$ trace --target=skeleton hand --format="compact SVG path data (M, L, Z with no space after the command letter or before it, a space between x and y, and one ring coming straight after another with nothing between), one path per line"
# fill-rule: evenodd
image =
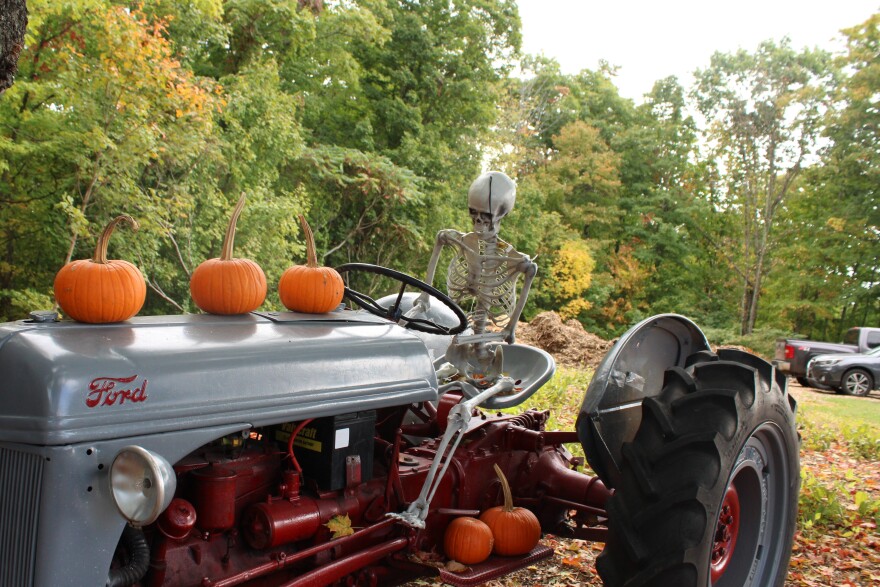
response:
M430 296L426 293L422 293L414 300L412 308L404 315L409 318L427 319L427 314L430 308Z

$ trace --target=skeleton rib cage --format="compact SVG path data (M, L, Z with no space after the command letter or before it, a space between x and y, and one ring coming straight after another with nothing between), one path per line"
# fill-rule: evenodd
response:
M456 254L449 266L447 274L447 290L454 301L465 310L475 333L483 333L490 324L499 329L506 329L517 302L516 282L521 272L523 256L514 250L512 246L502 241L478 241L479 250L475 251L468 247L459 236L448 241L456 250ZM498 247L499 243L504 251L499 255ZM478 264L472 263L475 258L480 260Z

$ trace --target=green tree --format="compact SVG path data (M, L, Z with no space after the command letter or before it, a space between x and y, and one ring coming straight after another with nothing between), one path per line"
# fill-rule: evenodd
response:
M102 225L118 212L130 212L148 226L175 211L174 196L149 179L170 175L183 182L207 148L214 110L220 105L213 85L191 75L172 55L161 21L149 22L142 13L95 1L50 4L32 1L33 19L22 61L21 79L0 101L0 189L4 204L0 210L0 238L6 254L0 275L0 314L12 316L12 291L48 296L55 271L75 256L87 256ZM149 257L161 248L161 236L149 228L132 239L117 239L115 246L132 259ZM147 277L152 281L155 276L147 267Z
M750 333L755 325L763 283L775 250L773 230L777 215L790 195L795 180L816 155L817 144L835 77L830 55L820 50L795 51L787 39L779 43L764 41L753 54L743 50L730 54L715 53L708 68L696 72L696 85L693 92L698 108L708 122L706 138L711 150L709 155L723 172L719 186L718 203L741 226L738 240L720 244L730 251L729 263L741 280L740 324L743 335Z
M622 206L626 220L624 241L633 249L632 253L648 273L637 309L629 315L632 320L640 319L648 313L675 312L692 316L703 324L712 324L730 319L723 310L729 302L729 288L717 287L726 280L719 267L717 253L710 243L722 225L720 216L707 198L705 167L698 162L697 125L690 115L684 89L675 77L669 77L656 82L636 111L635 122L613 143L621 155Z
M875 98L880 90L880 15L874 15L862 24L846 30L847 51L838 58L838 66L847 74L835 93L836 106L829 111L826 135L832 142L823 156L821 165L809 170L796 197L792 199L784 235L786 244L785 259L798 259L798 263L779 263L771 275L773 283L774 314L782 318L780 326L809 335L838 340L848 326L873 325L880 320L880 306L877 293L880 285L880 217L876 204L880 195L877 185L880 178L880 112Z
M608 238L619 216L617 205L621 183L619 177L620 158L602 138L598 129L582 121L574 121L560 130L560 134L553 137L556 154L542 169L539 174L547 194L547 206L561 215L565 222L587 237L600 239Z

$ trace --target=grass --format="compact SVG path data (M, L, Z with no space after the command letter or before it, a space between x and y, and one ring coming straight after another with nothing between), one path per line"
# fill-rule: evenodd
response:
M793 391L799 401L799 416L804 419L817 424L840 428L848 427L853 428L863 427L874 432L874 434L880 434L880 399L875 396L865 398L840 395L830 392L820 392L792 386Z
M802 438L803 448L816 451L824 451L839 444L856 457L865 460L880 460L880 402L877 397L858 398L809 390L792 385L792 392L799 401L798 416L799 428Z

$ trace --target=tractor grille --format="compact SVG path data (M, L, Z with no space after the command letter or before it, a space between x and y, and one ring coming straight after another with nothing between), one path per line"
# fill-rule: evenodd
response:
M0 585L28 586L33 584L33 578L37 533L38 513L43 467L43 458L37 455L0 447L0 562Z

